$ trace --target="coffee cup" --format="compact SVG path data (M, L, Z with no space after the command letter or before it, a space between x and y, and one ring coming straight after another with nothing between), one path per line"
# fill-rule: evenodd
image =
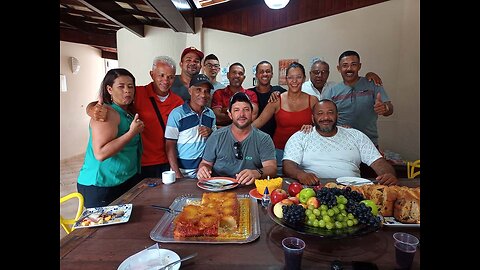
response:
M165 184L170 184L175 182L176 180L176 176L175 171L166 171L162 173L162 182Z

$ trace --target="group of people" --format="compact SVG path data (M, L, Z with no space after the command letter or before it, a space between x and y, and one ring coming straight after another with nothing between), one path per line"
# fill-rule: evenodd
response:
M77 189L85 197L85 207L105 206L143 179L149 177L159 178L165 170L175 170L177 178L197 178L201 180L216 176L235 177L240 184L249 185L256 179L275 177L280 174L299 180L302 184L317 184L320 178L332 178L344 176L360 176L360 162L370 166L377 174L379 183L389 185L397 183L394 168L379 154L377 141L378 137L376 121L379 115L387 116L393 114L393 106L381 84L380 78L374 73L368 73L368 79L358 75L361 66L360 57L355 51L346 51L340 55L337 68L344 81L337 84L327 81L330 67L326 62L319 60L313 63L310 70L310 80L306 81L305 67L296 61L286 69L287 89L271 85L273 66L267 61L258 62L255 74L257 85L249 89L243 88L242 84L246 77L244 66L238 62L230 65L227 74L229 85L225 86L215 80L221 66L218 59L213 53L204 58L204 53L194 47L188 47L182 52L180 60L180 75L176 75L176 62L166 55L154 58L150 75L152 82L144 86L136 86L134 76L125 69L119 68L108 71L101 85L99 100L87 105L87 113L91 118L89 126L90 135L84 162L78 180ZM302 127L314 125L312 132L304 131Z

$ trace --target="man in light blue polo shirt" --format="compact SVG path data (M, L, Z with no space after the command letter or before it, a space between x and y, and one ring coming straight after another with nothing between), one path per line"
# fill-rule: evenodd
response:
M168 118L165 134L166 142L166 150L171 169L175 171L177 178L187 177L192 178L196 178L196 171L200 163L205 147L207 138L211 134L212 130L216 130L216 119L214 113L207 105L210 99L210 91L213 87L208 77L203 74L197 74L192 77L188 91L191 97L183 105L173 109Z
M361 67L360 58L359 54L354 51L345 51L340 55L338 69L342 76L343 82L339 83L332 87L324 90L323 97L334 101L338 109L338 125L355 128L367 135L378 148L378 138L377 123L378 115L388 116L393 113L393 106L386 92L382 86L378 86L373 82L368 81L365 77L360 77L358 73Z

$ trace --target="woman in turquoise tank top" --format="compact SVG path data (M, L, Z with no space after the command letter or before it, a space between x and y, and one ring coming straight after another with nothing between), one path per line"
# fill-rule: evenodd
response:
M102 81L100 89L99 100L108 105L107 120L103 122L90 120L89 127L89 138L84 161L77 180L77 190L83 195L85 207L95 207L106 206L132 187L140 171L140 161L142 150L140 133L144 130L144 124L138 117L133 108L133 103L135 91L135 77L125 69L119 68L109 70Z

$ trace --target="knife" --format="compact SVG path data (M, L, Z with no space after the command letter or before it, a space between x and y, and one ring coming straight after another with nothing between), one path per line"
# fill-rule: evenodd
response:
M200 181L198 182L200 183L208 186L215 187L222 187L238 184L238 182L232 182L225 184L220 183L216 182Z

